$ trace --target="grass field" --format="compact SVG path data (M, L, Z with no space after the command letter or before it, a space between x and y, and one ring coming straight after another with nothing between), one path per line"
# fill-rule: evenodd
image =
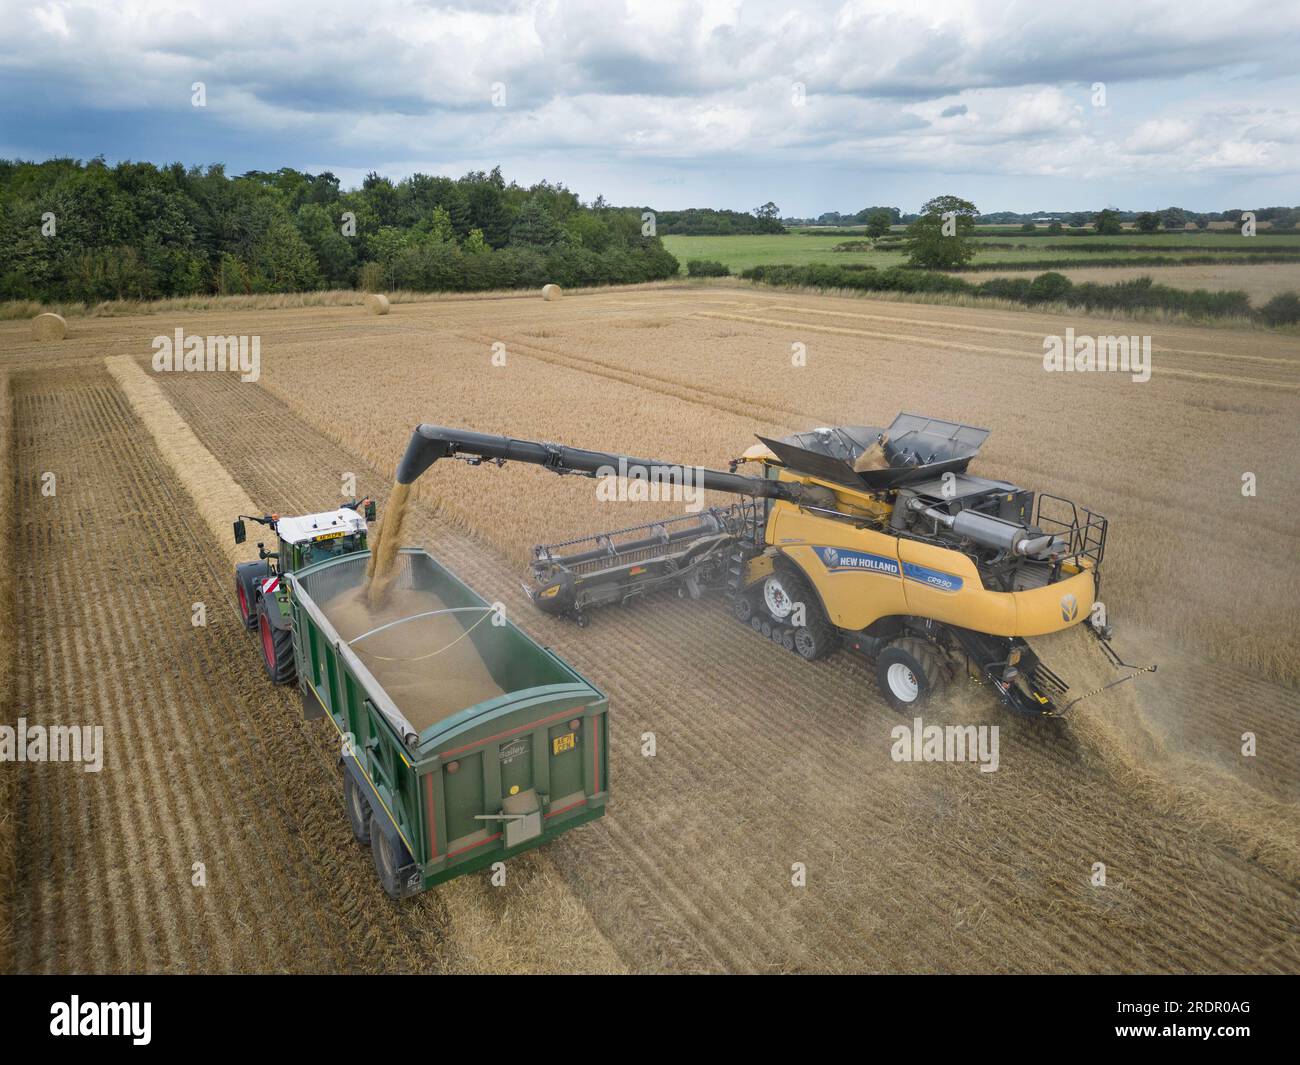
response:
M781 235L703 236L667 236L662 238L665 246L682 264L681 269L685 274L687 262L692 259L714 260L725 264L735 273L756 265L772 263L787 263L802 265L818 262L850 263L855 262L867 263L881 268L902 263L905 257L901 252L856 252L836 253L831 250L838 240L826 237L794 234Z
M62 344L31 343L24 322L0 323L0 365L12 392L13 552L12 702L30 721L103 723L109 746L102 774L53 765L7 766L16 855L11 957L18 971L534 971L1295 972L1298 967L1300 671L1294 621L1300 541L1291 508L1300 475L1300 351L1294 338L1173 325L1153 326L1154 376L1142 386L1119 375L1044 374L1041 338L1075 323L1055 315L838 298L720 286L585 293L548 304L534 295L403 303L379 319L354 306L198 310L77 320ZM889 731L899 720L876 693L869 663L846 652L808 664L738 624L719 600L661 599L599 613L587 630L534 612L517 584L530 545L673 513L667 504L598 503L591 482L525 467L441 463L419 483L405 529L419 543L610 694L612 799L607 817L512 863L506 889L469 876L398 906L384 896L344 817L334 738L327 722L303 722L295 693L270 687L230 601L229 524L201 506L221 493L285 514L334 505L345 472L384 509L394 464L418 420L720 466L763 433L888 420L901 409L968 421L994 431L972 471L1078 499L1111 518L1103 591L1126 658L1160 663L1159 673L1086 701L1060 729L1008 717L982 688L955 689L937 718L1001 726L1001 770L891 761ZM263 377L254 385L225 374L157 374L143 390L104 356L126 355L147 372L152 336L180 327L193 334L259 334ZM1035 645L1081 691L1112 677L1078 629ZM42 471L59 472L57 498L41 495ZM209 603L208 626L190 625L195 600ZM1242 732L1259 736L1258 756L1241 757ZM206 863L209 887L190 886L193 862ZM1242 470L1258 475L1258 495L1241 496ZM1090 886L1093 862L1107 864L1108 887ZM794 861L808 866L808 887L790 886ZM642 733L655 732L659 754L642 757ZM807 366L790 365L793 342L807 345ZM1133 331L1093 319L1094 331Z
M1249 238L1237 234L1221 235L1202 233L1144 235L1135 231L1116 236L1092 237L1022 238L1006 235L977 235L974 239L979 246L1014 244L1015 248L982 247L972 264L997 263L1014 270L1016 264L1056 259L1062 261L1096 258L1099 266L1108 261L1117 262L1152 255L1179 257L1215 253L1234 254L1300 253L1300 234ZM834 252L832 248L843 240L863 239L791 233L783 235L741 236L664 236L664 245L681 261L683 273L690 259L721 261L735 273L759 264L864 263L880 268L903 264L906 255L899 251ZM1125 251L1125 245L1151 246L1155 251ZM1107 252L1087 251L1092 247L1115 249Z

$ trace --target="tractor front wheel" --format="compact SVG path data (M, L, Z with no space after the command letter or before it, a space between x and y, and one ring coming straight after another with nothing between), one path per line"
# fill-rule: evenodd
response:
M276 684L285 684L294 680L296 673L294 662L291 631L287 628L278 628L273 624L269 612L270 608L278 610L278 606L268 607L265 597L259 605L258 621L260 642L264 666L269 679Z
M924 640L912 637L903 637L892 642L880 652L876 660L877 683L886 700L895 711L904 712L921 710L946 682L943 660L938 650Z
M258 602L256 590L260 581L270 575L269 565L264 561L253 561L237 564L235 572L236 596L237 607L244 626L250 630L258 628Z

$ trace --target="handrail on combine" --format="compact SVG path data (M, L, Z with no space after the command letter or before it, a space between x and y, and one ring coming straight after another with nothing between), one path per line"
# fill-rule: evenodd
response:
M1057 562L1072 562L1087 558L1092 560L1095 568L1100 566L1104 556L1108 520L1102 516L1065 498L1040 492L1035 503L1034 524L1045 532L1063 536L1068 540L1069 550ZM1069 521L1042 512L1044 499L1069 509Z

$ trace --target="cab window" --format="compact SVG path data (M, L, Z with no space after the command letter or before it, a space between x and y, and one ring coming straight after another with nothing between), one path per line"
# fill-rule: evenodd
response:
M350 535L323 540L304 542L298 546L300 565L304 567L330 558L351 553L359 548L359 534Z

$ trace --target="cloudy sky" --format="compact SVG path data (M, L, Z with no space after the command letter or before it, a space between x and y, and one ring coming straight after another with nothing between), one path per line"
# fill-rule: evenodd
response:
M982 211L1182 206L1206 210L1300 204L1300 3L1241 0L1097 0L1065 6L1046 0L876 0L855 3L640 0L451 0L369 0L357 4L326 0L0 1L0 158L64 156L227 164L229 173L288 166L332 170L351 186L372 169L396 178L417 171L452 175L501 164L506 176L526 184L545 178L615 203L750 209L770 198L789 216L889 203L911 211L932 195L951 192L973 199ZM194 82L206 86L206 107L192 105Z

